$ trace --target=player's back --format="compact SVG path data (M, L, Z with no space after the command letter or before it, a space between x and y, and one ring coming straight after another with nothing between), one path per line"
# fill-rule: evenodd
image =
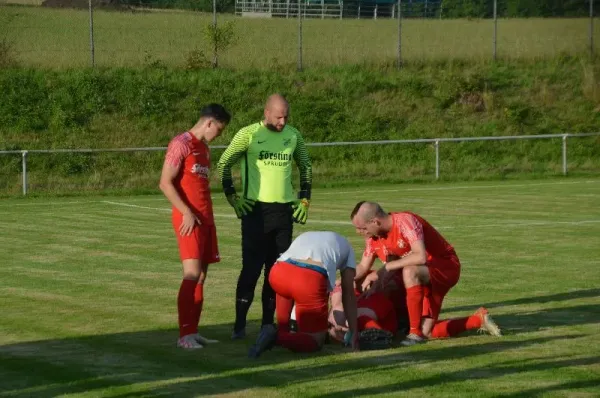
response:
M326 269L329 276L330 284L333 279L333 285L335 282L335 274L337 269L341 269L347 267L355 268L355 263L354 252L350 244L347 239L336 233L331 231L309 231L303 233L296 238L286 252L279 257L282 262L287 259L306 260L310 259L321 263Z
M425 245L428 253L435 257L446 257L455 254L455 251L452 245L426 220L422 217L412 212L405 212L415 217L422 225Z

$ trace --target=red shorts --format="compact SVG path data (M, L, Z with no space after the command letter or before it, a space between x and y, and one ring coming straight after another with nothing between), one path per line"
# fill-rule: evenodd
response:
M449 258L435 258L428 263L430 279L430 284L425 287L422 316L432 318L434 321L438 319L440 313L443 300L445 296L452 287L455 286L459 279L461 266L458 257L455 255Z
M384 329L394 334L397 332L398 324L393 302L382 293L378 292L366 297L362 298L358 300L357 305L358 308L368 308L376 315L378 324Z
M293 300L295 305L295 314L298 332L313 333L326 332L328 327L328 292L329 282L327 276L317 271L280 261L275 263L272 268L269 275L269 283L277 295L289 300Z
M181 261L188 259L200 259L202 263L208 264L212 263L216 263L220 261L216 229L215 225L200 225L196 224L189 236L181 236L179 230L183 217L181 213L176 211L172 213L172 223L178 243Z

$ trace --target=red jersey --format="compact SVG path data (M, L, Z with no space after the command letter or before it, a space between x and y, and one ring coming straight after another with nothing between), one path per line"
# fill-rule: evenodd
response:
M166 161L173 167L179 168L179 172L173 183L183 201L187 204L198 217L203 225L214 225L214 218L209 184L210 162L210 151L208 145L203 141L199 140L190 133L186 132L175 137L169 143L166 155ZM178 211L174 206L173 211Z
M366 239L365 256L371 256L375 255L384 263L390 261L389 256L402 258L411 252L411 244L418 240L424 241L427 254L427 259L428 263L435 258L447 258L455 254L454 248L449 244L437 230L421 217L411 212L394 212L390 214L392 218L392 227L386 236L378 237L371 237Z

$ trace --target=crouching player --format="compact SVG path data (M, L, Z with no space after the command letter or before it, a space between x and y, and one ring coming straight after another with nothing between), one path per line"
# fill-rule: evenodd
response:
M203 305L203 287L209 263L219 262L217 239L209 183L210 157L208 143L220 135L230 120L230 115L221 105L211 104L202 109L199 120L190 130L175 137L169 142L160 180L160 188L172 205L172 224L177 238L183 269L183 279L180 286L177 300L179 327L179 338L176 346L186 349L197 349L208 343L216 341L206 339L198 334L198 325Z
M335 287L336 271L340 269L341 279L341 297L344 315L348 325L345 344L350 345L354 350L358 350L357 316L356 297L354 292L355 258L353 250L349 242L337 233L326 231L311 231L299 235L292 243L288 250L281 255L270 272L269 281L276 294L277 329L274 325L264 325L256 342L250 349L249 356L256 358L263 352L276 344L295 352L313 352L319 350L325 341L328 329L328 306L329 292ZM294 304L297 329L296 333L290 332L290 319Z
M402 341L402 345L408 346L424 342L427 337L437 338L455 336L466 330L480 328L495 336L500 336L501 332L485 308L480 308L473 316L459 319L438 321L444 297L459 280L461 265L454 249L438 231L422 217L410 212L400 212L386 213L376 202L358 202L351 214L351 219L358 233L366 238L366 247L361 261L359 265L357 278L363 277L372 267L376 256L385 264L373 278L377 280L365 294L383 289L388 281L398 276L400 270L406 291L406 299L410 328L408 336ZM365 279L367 283L372 275L367 275ZM390 254L394 259L388 261Z

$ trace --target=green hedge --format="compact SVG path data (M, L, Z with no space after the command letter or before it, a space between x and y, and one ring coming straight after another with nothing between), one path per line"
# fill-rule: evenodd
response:
M308 142L376 140L600 131L600 67L592 59L566 58L531 63L407 65L402 71L343 67L285 74L220 70L191 71L165 68L47 71L24 69L3 70L0 76L0 149L165 147L171 137L194 123L200 106L210 101L220 102L233 112L234 120L216 144L226 144L240 127L261 119L264 99L274 91L283 92L291 102L291 124L299 128ZM162 158L162 153L29 155L30 180L35 192L51 192L108 189L155 189ZM322 185L368 181L406 181L431 179L434 171L434 149L432 145L401 145L310 148L315 164L315 184ZM522 142L442 144L442 178L449 179L500 178L513 176L554 175L561 172L560 140ZM600 169L600 138L594 137L569 140L569 169L575 173L597 173ZM14 194L19 192L20 159L16 156L0 156L0 171L3 176L0 192Z

